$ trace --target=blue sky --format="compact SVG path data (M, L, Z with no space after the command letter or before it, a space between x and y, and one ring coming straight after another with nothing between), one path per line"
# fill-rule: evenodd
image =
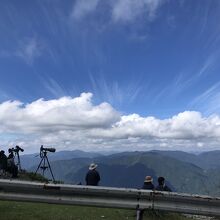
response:
M220 61L220 1L216 0L93 0L46 0L42 1L16 0L1 0L0 5L0 97L1 107L8 101L17 101L17 110L27 110L27 106L43 99L45 103L60 100L64 97L79 98L82 93L88 94L86 99L94 108L105 103L122 117L135 114L145 119L152 116L161 121L171 119L181 113L188 112L196 112L201 115L201 121L220 114ZM17 141L25 146L27 135L21 128L18 132L4 128L0 129L5 144L13 144ZM114 119L109 126L120 121ZM59 132L67 130L58 128ZM24 141L20 136L26 137ZM4 114L1 121L5 120ZM93 94L91 100L89 94ZM127 140L131 137L127 135ZM145 149L144 142L142 148Z

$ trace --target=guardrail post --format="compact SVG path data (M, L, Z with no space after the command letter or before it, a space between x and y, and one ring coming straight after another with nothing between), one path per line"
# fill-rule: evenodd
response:
M137 208L136 215L136 220L142 220L143 218L144 210L138 209Z

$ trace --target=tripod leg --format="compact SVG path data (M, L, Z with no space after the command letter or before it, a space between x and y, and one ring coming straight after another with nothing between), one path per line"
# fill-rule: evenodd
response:
M40 167L43 160L43 158L42 158L35 172L35 176L37 172Z
M43 157L43 177L46 169L45 163L46 161L45 162L45 157Z
M48 158L46 156L46 158L48 165L50 171L53 179L54 182L55 180L55 179L53 175L52 171Z
M18 151L17 153L18 165L17 163L19 170L20 172L21 170L21 165L19 153Z

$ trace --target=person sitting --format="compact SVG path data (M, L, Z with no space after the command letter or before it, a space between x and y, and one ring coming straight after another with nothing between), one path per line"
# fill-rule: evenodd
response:
M100 182L100 177L99 173L96 169L98 165L94 163L92 163L91 165L90 163L89 170L88 172L87 172L85 180L86 180L86 185L98 186L99 180Z
M155 186L154 188L153 182L153 178L150 176L146 176L144 182L143 187L142 185L142 189L150 190L154 190Z
M172 191L165 183L165 178L163 177L159 177L158 180L158 186L156 188L157 191L165 191L172 192Z
M153 182L153 178L150 176L146 176L144 181L144 185L143 183L142 189L149 190L154 190L155 186L154 188ZM136 213L137 219L142 219L143 217L144 211L145 210L141 209L138 208Z

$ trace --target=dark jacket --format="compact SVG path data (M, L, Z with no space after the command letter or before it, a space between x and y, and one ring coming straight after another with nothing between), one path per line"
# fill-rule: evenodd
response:
M6 170L7 168L7 156L3 153L1 153L0 158L0 169Z
M144 186L143 184L142 189L150 190L154 190L155 187L154 186L152 183L153 182L144 182Z
M172 191L168 186L164 185L158 185L155 190L160 191L165 191L172 192Z
M100 180L100 176L98 172L98 170L97 172L94 168L94 170L90 170L87 172L85 180L86 180L86 185L88 185L97 186Z

